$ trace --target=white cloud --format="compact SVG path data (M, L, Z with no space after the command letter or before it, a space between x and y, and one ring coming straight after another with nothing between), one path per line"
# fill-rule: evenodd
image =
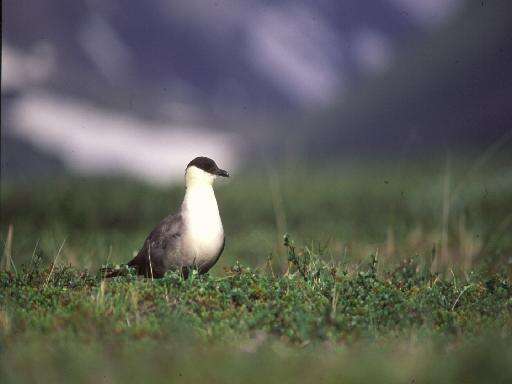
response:
M290 7L268 7L255 14L247 28L249 41L248 60L260 71L271 79L295 101L305 106L325 103L331 100L334 95L339 92L343 84L340 68L335 67L340 55L337 49L340 43L337 36L328 26L319 14L307 8L298 6Z
M365 29L358 32L355 36L352 45L354 48L354 52L355 60L362 69L368 72L377 73L387 68L390 63L392 54L389 40L382 34L374 30L369 29Z
M93 15L88 18L86 23L81 27L78 38L79 43L91 61L105 78L111 81L117 81L123 78L128 72L132 59L129 48L124 44L118 34L102 16L98 15Z
M199 0L173 1L165 0L157 0L156 4L162 12L168 19L170 23L185 23L205 32L209 36L214 38L231 33L237 28L242 25L246 19L251 17L251 3L246 1L220 0L209 1Z
M134 116L112 112L94 107L86 102L54 94L33 92L16 100L8 113L9 125L14 128L10 133L30 142L40 148L58 156L74 171L89 174L109 174L113 172L125 174L156 184L168 184L182 179L185 165L196 156L203 155L214 158L221 166L231 170L236 166L238 142L234 135L218 133L198 127L176 126L142 120Z
M428 26L438 24L442 22L456 10L461 4L463 0L387 0L389 1L399 8L404 10L419 22Z
M22 51L4 43L2 48L1 63L2 79L1 84L2 92L8 91L14 89L19 90L23 88L43 83L48 80L55 68L55 55L54 48L50 44L44 43L36 44L30 51Z

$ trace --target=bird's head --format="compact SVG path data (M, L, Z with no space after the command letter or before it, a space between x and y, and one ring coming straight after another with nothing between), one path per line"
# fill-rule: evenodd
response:
M185 174L186 186L188 187L194 184L202 185L200 184L212 185L214 181L218 176L223 177L229 177L229 173L224 170L219 168L215 162L211 159L207 157L195 157L187 166Z

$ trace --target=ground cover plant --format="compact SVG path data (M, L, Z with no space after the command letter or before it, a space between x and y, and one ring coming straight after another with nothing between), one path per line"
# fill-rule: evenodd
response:
M181 199L182 189L164 190L124 180L110 181L68 178L36 186L2 185L2 237L4 253L0 275L0 376L3 382L177 382L362 382L509 382L512 378L512 312L511 251L512 173L508 162L497 162L472 172L460 164L395 168L363 166L305 171L308 182L290 168L268 175L253 175L220 187L217 193L228 238L226 252L210 274L184 277L170 272L162 279L141 279L128 272L123 276L105 281L98 271L100 266L129 260L149 229Z

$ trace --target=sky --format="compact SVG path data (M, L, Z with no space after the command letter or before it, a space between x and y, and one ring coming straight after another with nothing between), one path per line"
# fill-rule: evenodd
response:
M55 158L68 170L89 175L110 172L128 175L153 183L170 183L180 179L182 166L194 153L210 154L235 167L255 154L254 148L277 147L291 134L300 136L307 142L311 135L320 137L319 148L373 142L387 144L376 133L375 119L392 140L415 136L426 142L429 132L440 138L443 131L479 130L452 122L448 116L471 116L471 120L487 126L491 141L502 133L507 115L504 108L489 113L490 107L475 116L469 100L475 100L474 88L478 86L479 105L501 105L510 93L509 77L498 78L509 59L505 17L498 7L480 8L465 0L285 1L190 0L186 1L149 0L145 2L110 0L40 0L36 5L29 0L4 3L2 66L2 138L2 170L13 164L31 178L31 161L11 151L5 142L16 142L41 156ZM477 59L480 51L484 58L495 57L495 63ZM474 38L465 38L474 30Z

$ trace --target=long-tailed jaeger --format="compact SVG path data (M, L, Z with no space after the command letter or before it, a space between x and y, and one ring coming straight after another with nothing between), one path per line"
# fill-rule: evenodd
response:
M219 167L212 159L205 157L197 157L188 164L185 172L186 192L180 209L178 213L166 217L151 231L139 252L127 265L135 269L137 274L157 278L163 277L168 270L179 270L187 277L190 269L196 269L200 273L205 273L216 263L224 249L225 241L224 232L218 207L213 188L213 183L218 176L229 177L229 173ZM113 277L122 273L120 269L110 269L104 276Z

